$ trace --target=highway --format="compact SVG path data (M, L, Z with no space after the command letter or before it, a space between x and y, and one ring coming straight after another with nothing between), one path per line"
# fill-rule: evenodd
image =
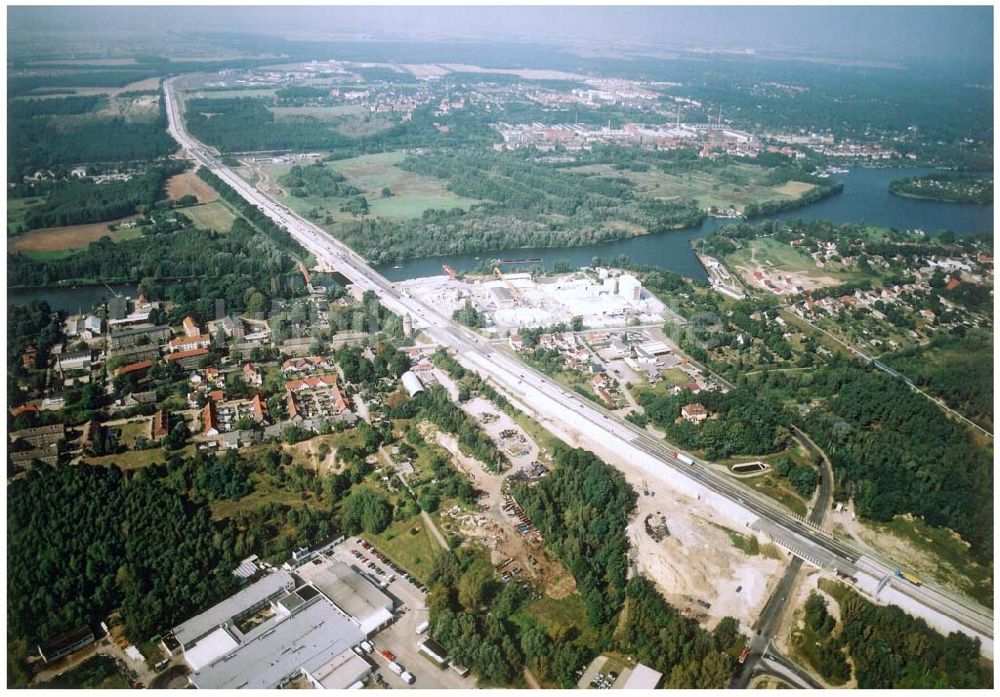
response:
M194 160L207 168L289 233L327 266L339 272L358 287L375 292L384 306L399 315L409 315L414 324L440 345L456 350L460 361L532 409L541 421L549 420L574 433L594 449L611 450L633 466L641 468L652 477L689 492L705 492L698 495L708 506L724 507L729 514L742 518L749 527L762 531L797 556L830 572L856 575L863 556L866 572L890 574L899 567L873 558L869 553L834 537L811 522L790 513L778 503L746 487L693 457L688 465L673 446L568 390L494 346L482 337L400 290L370 267L364 259L330 235L257 190L222 163L218 155L186 132L174 90L175 77L164 82L170 133ZM968 600L926 585L904 591L931 611L927 618L931 625L934 611L968 627L967 632L988 638L992 652L992 613Z

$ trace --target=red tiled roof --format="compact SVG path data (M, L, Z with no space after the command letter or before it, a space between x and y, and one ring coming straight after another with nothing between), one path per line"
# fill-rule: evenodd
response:
M218 429L218 423L215 403L210 400L202 412L202 421L203 431L206 432L211 429Z
M190 357L199 356L208 354L208 348L198 348L192 350L184 351L168 354L164 359L168 361L175 361Z
M114 371L115 377L138 371L147 370L152 366L152 361L148 360L145 360L120 367Z

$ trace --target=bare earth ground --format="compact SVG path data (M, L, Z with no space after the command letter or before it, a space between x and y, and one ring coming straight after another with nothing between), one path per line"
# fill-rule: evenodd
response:
M60 227L35 229L8 239L8 252L32 252L55 251L86 248L90 243L98 241L102 236L110 236L117 240L116 235L107 229L110 223L106 222ZM125 218L111 222L117 225L131 218Z
M193 172L188 171L170 178L167 183L167 192L171 200L177 200L186 195L194 195L200 204L218 199L218 194L205 182Z

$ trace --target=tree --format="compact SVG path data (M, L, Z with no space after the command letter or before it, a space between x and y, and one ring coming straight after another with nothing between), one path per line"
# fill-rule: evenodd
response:
M387 498L381 494L370 489L361 489L353 492L344 500L341 518L342 527L353 535L363 531L375 534L383 532L393 520L393 507Z

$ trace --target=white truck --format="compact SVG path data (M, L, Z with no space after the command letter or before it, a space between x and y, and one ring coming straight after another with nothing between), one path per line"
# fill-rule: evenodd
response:
M693 459L689 456L685 454L681 453L675 453L675 457L682 462L692 467L695 464Z
M425 621L421 623L416 627L416 635L420 635L427 631L429 627L429 622Z
M402 680L408 684L413 684L415 680L414 676L407 671L403 671L399 676Z
M404 671L403 667L399 664L393 661L389 661L388 666L389 670L398 676L401 676Z

